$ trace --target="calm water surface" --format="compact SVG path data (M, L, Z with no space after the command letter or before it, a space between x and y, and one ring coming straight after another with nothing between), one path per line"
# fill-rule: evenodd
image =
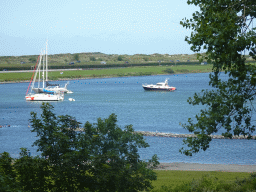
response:
M189 117L193 118L203 108L199 106L192 106L187 103L188 97L193 96L194 92L199 92L203 89L211 89L208 85L208 74L197 73L199 74L166 75L156 76L130 77L102 79L75 80L71 80L68 88L75 93L65 95L64 101L60 102L52 102L56 115L63 115L67 114L76 117L76 119L84 124L87 120L91 123L95 123L98 117L106 118L112 113L116 113L118 120L118 124L121 128L131 123L136 131L152 131L176 133L189 133L178 124L181 123L186 123ZM40 102L26 102L24 98L29 83L16 83L12 84L0 84L0 99L0 125L11 125L11 127L4 127L0 129L0 153L6 151L10 153L13 157L18 157L20 147L26 147L31 150L32 154L36 154L36 148L31 146L35 140L35 133L31 133L28 124L31 110L40 114ZM145 137L151 147L140 150L141 158L144 159L150 158L153 154L157 154L161 162L191 162L195 163L252 164L256 164L255 146L255 141L239 140L213 140L208 150L197 154L192 157L187 157L179 153L179 148L181 148L183 139L179 138ZM169 78L169 85L174 86L178 89L174 92L147 92L142 89L142 83L152 83L163 82L165 78ZM67 99L71 97L74 98L76 102L71 102ZM64 85L65 81L59 81L60 84Z

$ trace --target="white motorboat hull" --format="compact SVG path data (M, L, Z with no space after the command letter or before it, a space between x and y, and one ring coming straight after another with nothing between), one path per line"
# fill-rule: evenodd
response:
M143 86L144 90L149 91L174 91L177 89L174 87L157 87L147 86Z

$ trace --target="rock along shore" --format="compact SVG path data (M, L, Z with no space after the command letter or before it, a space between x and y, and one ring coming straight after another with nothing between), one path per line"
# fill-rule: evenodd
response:
M194 134L182 134L168 133L158 132L142 131L135 131L135 133L138 133L143 135L144 136L161 137L166 137L181 138L194 137L198 137ZM221 135L211 135L209 136L213 139L230 139L228 138L227 138ZM249 138L247 136L239 135L240 136L234 135L236 136L232 136L232 139L245 139ZM83 128L79 128L74 131L83 131ZM252 139L256 139L256 136L252 136Z
M181 138L194 137L198 137L194 134L179 134L169 133L157 132L141 131L136 131L136 132L141 134L145 136L149 136L162 137L172 137ZM221 135L211 135L209 136L213 139L230 139L228 138L227 138ZM247 139L247 136L239 135L240 136L234 135L236 136L232 136L232 139ZM256 136L252 136L252 139L255 139L256 137Z

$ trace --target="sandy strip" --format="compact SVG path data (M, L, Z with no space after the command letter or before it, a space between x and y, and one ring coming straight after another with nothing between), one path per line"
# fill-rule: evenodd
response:
M211 171L230 172L256 172L256 165L246 165L228 164L207 164L189 163L160 163L160 164L156 170L171 170L190 171Z

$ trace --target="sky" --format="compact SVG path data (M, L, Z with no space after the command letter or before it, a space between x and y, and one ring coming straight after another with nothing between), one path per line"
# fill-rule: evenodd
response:
M185 36L190 36L191 31L182 27L179 22L184 18L192 18L192 13L200 9L192 5L187 5L187 0L164 0L160 1L156 0L124 0L120 1L116 0L41 0L1 0L0 5L1 9L0 14L0 56L38 55L45 46L48 39L48 54L74 53L91 52L99 52L107 54L125 54L129 55L140 54L151 54L155 53L164 54L193 54L188 43L184 41Z

